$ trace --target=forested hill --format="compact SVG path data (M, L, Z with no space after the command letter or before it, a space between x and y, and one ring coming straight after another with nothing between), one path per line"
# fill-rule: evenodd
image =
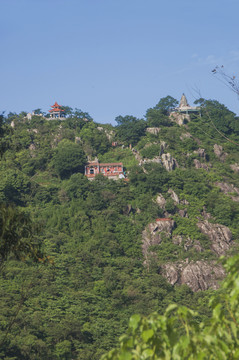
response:
M116 118L117 126L97 124L84 111L67 109L67 118L63 120L50 120L40 115L35 115L29 120L25 113L4 115L0 116L0 278L0 358L9 360L62 359L98 360L105 352L114 347L119 336L124 333L131 315L136 313L147 315L155 311L161 314L170 303L182 304L198 311L198 322L209 318L208 300L214 292L220 294L219 283L226 275L218 259L222 255L230 256L236 252L239 239L239 118L223 105L213 100L199 99L200 113L187 116L179 114L169 116L170 111L177 105L177 101L168 96L147 111L144 120L131 116L120 116ZM126 178L115 181L99 174L92 182L83 174L86 162L97 158L100 163L123 163Z

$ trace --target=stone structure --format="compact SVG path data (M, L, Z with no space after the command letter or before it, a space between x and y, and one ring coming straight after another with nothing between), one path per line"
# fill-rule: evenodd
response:
M200 113L200 107L193 107L189 105L185 95L184 93L181 98L179 106L176 108L175 108L173 112L177 112L183 114L197 113L196 114Z
M190 121L190 114L201 114L200 111L200 107L193 107L189 105L185 95L184 93L181 98L180 103L178 107L173 109L173 110L170 114L170 116L171 120L176 122L180 126Z

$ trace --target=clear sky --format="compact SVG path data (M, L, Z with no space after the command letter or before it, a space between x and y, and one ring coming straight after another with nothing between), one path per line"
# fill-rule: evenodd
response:
M164 96L171 95L179 100L184 91L190 104L200 95L205 98L219 100L233 111L239 114L239 101L236 95L212 75L211 70L217 65L224 65L229 74L239 75L239 0L169 0L165 1L157 0L0 0L0 111L12 112L29 111L39 108L46 112L55 101L63 105L79 108L90 113L96 122L113 123L117 115L133 115L142 118L148 108L153 106Z

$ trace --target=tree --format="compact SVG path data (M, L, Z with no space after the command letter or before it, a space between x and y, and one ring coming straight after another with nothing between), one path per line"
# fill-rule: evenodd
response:
M178 101L174 98L168 95L168 96L161 98L154 108L154 109L159 110L165 115L169 115L167 114L172 111L178 104Z
M168 126L172 125L172 123L168 118L168 114L177 106L178 102L177 100L170 96L166 96L168 97L161 98L159 102L157 103L155 107L151 108L148 109L146 113L146 118L149 125L150 126L156 127L161 125L162 126Z
M53 161L52 161L54 169L55 169L57 174L63 179L68 178L74 173L79 172L84 173L84 167L86 163L86 157L81 145L73 143L68 140L62 140L58 145L53 155Z
M117 134L120 139L121 140L129 145L130 144L135 145L144 134L145 133L146 123L143 119L138 119L133 116L127 115L125 116L119 116L115 118L115 120L118 124L116 128L117 130Z
M18 259L28 256L37 259L40 254L38 245L34 242L34 234L36 234L36 228L28 216L23 211L19 210L14 206L0 204L0 268L8 258L11 255Z
M184 306L179 306L175 304L169 305L167 309L163 315L153 314L148 317L144 317L138 314L134 315L130 318L129 327L127 333L120 338L120 344L118 348L112 350L101 358L101 360L119 360L123 359L132 360L152 360L169 359L173 360L204 359L220 360L227 359L235 360L239 358L239 330L238 326L239 320L239 257L238 255L228 259L225 265L228 275L222 286L222 299L213 296L210 300L209 305L212 309L212 313L211 317L207 323L201 322L199 325L197 319L198 314Z

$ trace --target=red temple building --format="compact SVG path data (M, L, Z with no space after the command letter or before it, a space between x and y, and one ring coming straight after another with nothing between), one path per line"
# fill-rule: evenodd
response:
M53 106L50 107L53 108L49 110L51 119L65 119L65 114L64 110L61 105L59 105L56 101Z
M85 167L85 174L89 180L90 180L94 179L96 175L101 174L108 177L108 178L116 180L117 179L124 178L123 168L123 164L121 163L101 163L94 161L96 162L89 162Z

